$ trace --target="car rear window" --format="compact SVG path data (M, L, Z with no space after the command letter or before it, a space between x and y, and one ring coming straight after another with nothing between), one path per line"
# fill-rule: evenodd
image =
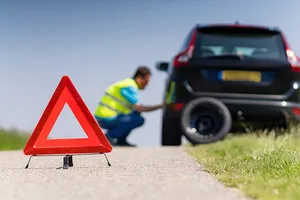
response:
M275 59L282 60L286 59L285 49L283 43L281 35L277 32L270 31L266 30L254 29L232 28L224 28L222 29L205 29L199 32L198 34L194 51L194 57L219 56L230 55L235 54L241 55L246 58L258 58Z

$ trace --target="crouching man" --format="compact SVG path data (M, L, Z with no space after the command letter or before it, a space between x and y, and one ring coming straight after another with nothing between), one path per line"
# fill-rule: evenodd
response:
M156 110L164 107L166 105L164 103L159 105L151 106L144 106L139 103L139 91L145 89L149 82L151 76L151 72L149 68L145 66L141 66L137 68L137 69L132 78L127 78L113 84L107 88L98 106L94 115L100 127L107 130L105 135L110 142L112 146L128 146L135 147L136 145L127 142L127 138L132 131L132 130L142 126L144 123L144 119L141 115L142 112L148 112Z

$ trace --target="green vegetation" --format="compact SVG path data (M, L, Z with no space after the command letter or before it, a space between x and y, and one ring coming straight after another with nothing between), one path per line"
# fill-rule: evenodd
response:
M8 130L6 129L0 128L0 150L19 150L24 148L29 137L29 134L18 130L12 129Z
M300 192L299 188L300 182L300 138L299 127L293 127L288 134L283 134L277 137L273 131L267 135L262 132L254 134L247 134L236 136L229 136L224 141L211 144L192 147L188 152L194 156L205 169L228 187L233 187L238 188L244 192L249 197L253 199L270 200L281 200L286 199L293 200L300 199Z

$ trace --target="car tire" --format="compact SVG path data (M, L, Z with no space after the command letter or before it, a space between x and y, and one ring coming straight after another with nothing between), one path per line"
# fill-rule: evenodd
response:
M207 97L197 98L197 99L193 100L186 105L182 113L181 122L182 133L189 142L193 145L212 143L225 138L232 126L232 120L230 112L226 106L220 101L214 98ZM209 126L210 130L209 135L205 134L200 134L199 130L200 128L200 121L202 128L205 127L204 130Z
M167 118L163 118L162 124L162 128L161 141L162 146L180 146L181 144L182 133L179 125L178 120L171 119Z

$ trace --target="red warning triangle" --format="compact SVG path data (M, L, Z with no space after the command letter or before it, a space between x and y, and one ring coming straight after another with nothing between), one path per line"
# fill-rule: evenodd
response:
M90 112L86 105L68 76L63 76L58 85L43 114L40 119L26 145L23 151L25 155L34 155L57 154L76 154L99 153L108 153L112 151L112 147L106 137L101 130L95 119ZM47 139L57 119L66 103L67 103L78 121L89 138L52 139Z

